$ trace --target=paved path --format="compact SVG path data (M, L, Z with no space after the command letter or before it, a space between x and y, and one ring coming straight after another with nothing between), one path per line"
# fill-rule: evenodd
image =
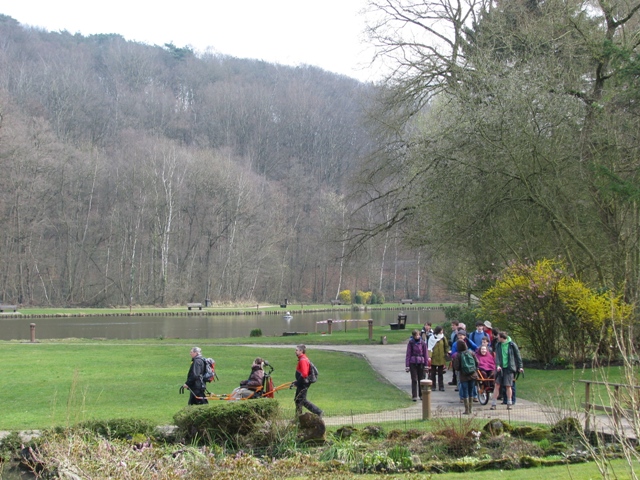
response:
M355 354L364 357L372 367L380 376L381 380L390 383L411 396L411 382L409 373L405 373L405 364L406 344L396 344L388 345L378 344L374 345L308 345L309 356L313 357L313 351L318 349ZM473 412L475 416L483 418L500 418L510 421L516 420L543 423L550 423L558 420L558 414L539 404L518 398L512 410L507 411L505 405L498 404L497 410L490 410L490 403L485 406L473 403ZM384 412L376 414L357 415L345 417L326 417L325 422L330 425L344 423L366 423L378 421L382 418L389 420L416 420L422 418L422 403L419 401L409 407L391 412ZM436 391L431 393L432 416L458 416L464 411L464 407L454 386L445 385L445 392ZM451 372L446 372L445 377L445 383L451 380ZM292 348L291 346L273 345L275 347ZM266 345L251 345L262 347Z
M310 346L309 350L320 349L353 353L363 356L384 380L411 395L411 382L409 374L405 372L405 360L406 344L392 345L381 345ZM498 402L497 410L490 410L490 403L483 407L477 403L473 403L473 415L478 418L493 419L497 418L509 421L520 421L552 424L567 416L577 417L584 426L585 416L583 412L577 412L550 407L534 402L519 398L511 410L506 410L506 406ZM330 425L336 425L354 423L374 423L382 418L386 420L417 420L422 418L422 403L419 401L410 407L392 412L386 412L348 417L329 417L324 421ZM455 391L453 386L445 385L445 392L431 392L432 417L448 417L461 415L465 407L460 403L459 394ZM623 430L628 438L637 438L639 420L635 418L633 426L627 419L622 419L622 428L613 428L613 418L607 415L598 415L591 421L592 429L595 421L597 431L611 434ZM452 379L448 371L445 375L445 383Z
M388 382L411 396L411 382L409 373L405 373L405 362L406 344L383 345L330 345L325 346L315 345L308 347L311 353L314 349L319 349L352 353L363 356L384 381ZM512 410L507 411L506 406L499 404L497 410L493 411L489 410L490 403L484 407L474 402L473 413L479 417L540 422L556 421L555 416L544 407L534 402L518 399ZM431 393L432 415L437 416L458 416L464 411L464 407L454 386L445 385L445 392L436 391ZM419 401L406 409L397 410L397 419L422 419L422 405ZM445 383L451 380L451 373L447 372L445 376ZM368 417L376 417L375 414L362 416L364 420ZM384 417L388 418L390 412L385 412ZM327 423L335 423L327 418Z

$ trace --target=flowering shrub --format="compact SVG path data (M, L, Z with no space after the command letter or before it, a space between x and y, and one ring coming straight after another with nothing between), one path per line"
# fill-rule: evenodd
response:
M350 290L344 290L339 293L338 298L344 305L348 305L352 303L352 299L351 292Z
M564 264L560 261L544 259L532 264L512 263L498 277L494 286L487 290L481 300L482 317L490 318L499 326L525 340L534 358L545 363L551 363L562 354L574 361L587 359L594 351L608 348L608 326L614 321L628 321L633 309L620 298L607 293L596 292L568 273Z

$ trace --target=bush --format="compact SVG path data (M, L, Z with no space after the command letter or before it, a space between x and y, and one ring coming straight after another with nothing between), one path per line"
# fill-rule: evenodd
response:
M262 334L262 330L259 328L257 328L250 331L250 337L260 337L264 334Z
M157 425L146 420L131 418L117 418L106 420L89 420L81 422L76 427L88 430L107 439L130 439L138 435L142 435L146 437L153 435Z
M349 290L344 290L339 293L338 298L344 305L350 305L352 302L352 298L351 291Z
M197 405L187 406L174 415L174 421L178 428L179 436L183 437L186 442L195 443L221 442L235 448L238 444L239 437L244 436L261 427L266 421L275 419L279 412L278 402L274 399L263 399L240 401L222 401L206 405Z

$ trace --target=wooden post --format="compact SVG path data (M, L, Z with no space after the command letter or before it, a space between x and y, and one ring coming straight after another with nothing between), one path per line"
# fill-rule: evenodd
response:
M31 343L35 343L36 339L36 325L35 323L31 323L30 326L30 333Z
M613 412L614 424L618 429L620 426L621 406L620 402L620 398L619 385L615 385L614 390L614 397Z
M331 335L332 333L332 325L333 321L332 319L328 319L327 323L328 325L328 334Z
M373 335L373 321L374 320L370 319L366 322L368 322L368 337L369 341L372 341Z
M585 431L589 432L590 422L591 405L590 402L590 383L586 381L585 386Z
M432 381L427 379L420 381L420 386L422 394L422 419L427 420L431 419L431 391Z

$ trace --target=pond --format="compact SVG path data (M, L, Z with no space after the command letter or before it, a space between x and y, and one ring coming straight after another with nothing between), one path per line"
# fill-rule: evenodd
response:
M177 316L97 316L75 317L33 318L0 318L0 340L30 340L30 323L36 323L36 339L84 338L126 339L163 338L209 339L237 337L248 337L251 330L260 328L264 336L279 336L286 332L322 332L327 330L326 320L363 320L372 319L375 326L381 326L396 321L399 310L378 310L363 312L341 311L294 314L291 319L285 319L283 315L213 315ZM444 312L440 310L418 310L407 312L409 324L421 324L429 320L435 325L445 322ZM367 322L346 321L333 324L333 330L344 329L367 328Z

